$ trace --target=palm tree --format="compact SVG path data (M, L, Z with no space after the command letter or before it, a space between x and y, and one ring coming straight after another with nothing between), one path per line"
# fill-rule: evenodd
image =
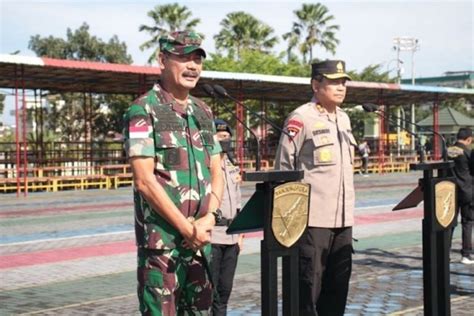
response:
M216 47L218 49L223 49L228 51L230 56L236 54L239 59L242 49L250 49L265 52L274 47L278 40L277 36L272 36L273 28L255 18L251 15L241 11L228 13L225 19L223 19L220 24L222 28L218 34L214 36Z
M156 52L159 46L159 38L167 33L180 30L193 30L200 22L199 18L189 20L191 19L192 13L186 6L182 6L176 3L172 4L160 5L155 6L153 10L149 11L147 14L153 21L153 26L143 25L143 24L139 26L139 31L146 31L151 35L151 39L147 41L140 46L140 50L143 50L151 48L155 48L153 54L149 57L148 62L151 63L156 57Z
M309 53L309 62L311 62L313 58L313 47L317 45L334 54L339 41L336 37L335 32L340 29L338 25L329 25L335 19L333 15L330 15L327 7L319 3L315 4L304 4L300 10L295 10L294 12L299 21L296 23L296 27L300 29L302 33L306 33L305 41L300 46L300 50L303 55L305 63L306 61L306 54Z
M292 55L291 51L299 44L301 33L299 28L297 24L295 23L294 23L291 31L287 32L282 35L283 40L288 41L287 54L287 61L289 64L292 59Z

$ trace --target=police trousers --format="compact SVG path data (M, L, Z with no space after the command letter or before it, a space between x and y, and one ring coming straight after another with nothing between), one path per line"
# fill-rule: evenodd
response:
M210 255L210 245L206 245L203 250L197 253L189 249L179 248L167 250L156 250L138 249L138 266L137 271L138 287L137 291L140 305L140 311L142 315L163 315L167 316L182 315L208 315L212 301L212 286L206 271L207 259ZM204 254L206 258L202 258Z
M300 298L299 302L300 306L300 315L322 316L331 315L343 315L345 310L346 303L349 287L349 283L352 267L352 227L338 228L328 228L308 227L298 242L298 246L300 251L300 280L299 286Z
M211 265L212 277L215 289L214 300L212 306L212 316L225 316L227 313L227 305L232 290L234 277L240 250L238 244L227 245L221 244L212 244L212 254Z

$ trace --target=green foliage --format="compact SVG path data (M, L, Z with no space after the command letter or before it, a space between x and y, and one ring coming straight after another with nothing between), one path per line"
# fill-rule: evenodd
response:
M293 11L298 19L298 21L294 24L291 32L295 33L295 29L299 30L297 34L299 39L299 34L304 35L304 40L299 45L299 49L303 56L304 64L307 61L311 62L313 59L313 49L315 46L319 46L330 52L334 55L339 41L336 37L336 33L339 29L339 25L331 24L335 18L329 12L328 8L324 5L320 3L314 4L303 4L301 9ZM296 38L292 38L292 42L291 45L294 45Z
M474 118L474 111L470 110L470 112L466 107L466 100L463 98L459 98L457 99L452 99L445 101L444 101L440 104L440 108L443 108L448 107L453 109L469 117Z
M150 34L151 39L143 43L140 47L141 51L148 49L153 49L153 53L149 56L148 63L150 63L156 58L156 54L159 49L159 38L167 33L180 30L194 30L196 26L200 23L200 19L191 19L192 13L186 6L182 6L176 3L171 4L159 5L155 6L153 10L149 11L147 14L153 21L152 26L140 24L139 29L140 32L144 31Z
M364 135L364 126L367 119L376 117L376 115L367 113L359 108L354 104L344 103L343 106L351 121L352 131L357 141L359 142L363 139ZM383 67L379 64L375 65L370 65L366 67L359 73L355 71L349 71L351 78L355 81L378 82L394 82L396 78L390 78L389 73L380 69Z
M349 71L349 74L354 81L377 82L382 82L386 83L391 82L395 82L397 78L390 78L389 72L381 70L382 66L381 64L377 64L373 65L370 65L364 68L362 72L358 73L354 71Z
M133 99L129 96L103 95L98 94L86 95L79 93L65 93L58 95L51 95L47 97L52 109L45 114L45 121L47 125L47 129L57 134L53 139L67 141L78 141L86 135L98 138L104 138L110 131L121 132L121 118L124 110ZM66 39L36 35L31 37L28 47L39 56L75 60L86 60L100 62L131 64L133 59L127 52L127 46L115 35L107 41L101 39L91 34L88 24L84 23L76 30L67 29ZM107 107L111 110L107 113L99 110ZM65 105L59 106L60 103Z
M127 47L125 42L120 42L115 34L107 43L89 33L89 25L84 22L77 30L73 31L68 27L66 34L66 40L51 36L42 38L40 35L31 36L28 48L35 52L37 56L44 56L54 58L77 60L85 60L103 62L131 64L132 60L131 56L127 53Z
M214 36L216 48L219 50L226 50L229 56L237 55L237 59L240 59L243 50L254 50L262 52L268 52L278 42L278 38L273 35L274 29L260 21L250 14L241 11L229 13L221 22L222 29L218 34Z
M3 113L5 104L4 105L5 99L6 96L4 94L0 94L0 115L4 114Z
M297 61L293 61L288 64L284 63L280 58L274 55L253 50L242 50L239 61L231 56L224 56L221 54L210 54L210 58L205 60L204 69L208 70L234 72L245 73L265 74L270 75L293 76L310 76L310 66L302 64Z

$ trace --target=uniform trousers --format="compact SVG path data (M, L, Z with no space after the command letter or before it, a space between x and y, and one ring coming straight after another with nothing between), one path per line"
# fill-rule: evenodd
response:
M474 205L473 203L461 205L460 209L461 213L462 235L462 243L461 256L467 257L472 254L472 229L474 221Z
M191 250L180 247L168 250L151 250L138 248L138 267L137 271L138 287L138 295L140 306L140 311L142 315L151 316L198 315L208 315L212 301L212 287L206 269L207 263L210 253L210 247L208 244L197 253Z
M333 315L344 315L349 286L349 282L352 268L352 227L336 228L328 228L308 227L298 242L300 253L300 283L299 288L300 298L299 302L300 306L300 315L316 315L320 316Z
M216 290L212 307L212 315L217 316L221 316L226 315L228 301L232 290L234 277L239 253L240 249L238 244L227 245L223 244L212 244L212 252L211 267L213 283Z

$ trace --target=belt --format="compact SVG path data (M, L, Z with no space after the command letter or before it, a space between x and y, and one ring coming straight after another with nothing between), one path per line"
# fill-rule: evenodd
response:
M232 219L222 218L219 222L218 224L217 222L215 226L230 226L231 222L232 224Z

